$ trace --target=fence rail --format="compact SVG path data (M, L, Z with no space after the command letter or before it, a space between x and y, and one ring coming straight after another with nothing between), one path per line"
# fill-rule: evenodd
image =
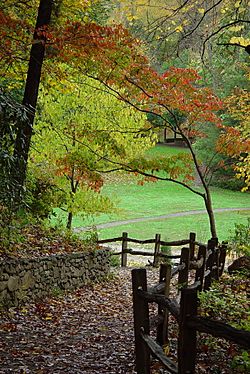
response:
M169 373L180 374L188 373L195 374L195 369L197 350L197 331L206 333L229 340L245 348L250 349L250 332L236 329L222 322L212 320L198 316L197 312L198 308L198 297L197 293L203 283L199 280L181 289L181 293L180 304L174 299L169 299L169 288L172 271L171 265L161 265L160 272L160 283L148 289L147 282L146 269L132 269L134 323L136 358L136 366L137 374L150 374L150 355L155 356L165 366ZM178 347L178 364L165 356L162 346L168 341L168 318L169 312L174 316L179 326ZM150 335L149 302L154 302L158 304L158 321L156 342ZM210 255L201 266L205 266ZM208 284L208 282L204 282L204 286ZM210 253L214 254L213 249ZM196 272L202 268L200 267ZM207 277L212 273L210 272Z
M179 259L182 255L170 255L165 253L161 250L161 246L178 247L186 245L190 246L189 247L189 252L192 259L194 257L195 247L201 244L195 241L196 235L195 233L190 233L189 238L181 240L173 241L163 241L160 234L156 234L155 238L143 240L135 239L129 237L127 232L123 232L121 237L106 239L98 240L98 244L105 244L117 242L121 242L121 251L119 252L113 253L113 255L121 255L121 266L127 266L127 254L153 257L153 266L157 266L159 264L160 258L171 259ZM128 243L132 243L144 245L145 244L154 244L154 252L140 250L136 250L128 248Z

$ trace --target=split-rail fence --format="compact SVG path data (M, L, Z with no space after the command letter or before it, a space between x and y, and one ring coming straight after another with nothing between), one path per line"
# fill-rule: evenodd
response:
M200 244L197 256L191 257L189 249L182 248L180 263L177 267L173 268L168 264L161 264L159 283L152 287L147 287L147 282L146 269L133 269L132 274L134 321L136 364L137 374L150 374L150 359L151 355L157 358L162 363L169 373L180 374L194 374L195 370L197 351L197 332L202 332L210 334L213 336L227 339L247 349L250 349L250 332L236 329L225 323L205 318L198 316L198 291L204 290L208 290L213 279L219 279L224 267L226 246L218 246L216 240L210 240L206 246ZM178 325L178 349L176 362L167 357L162 347L168 344L168 326L169 314L173 315ZM178 277L178 287L180 302L175 299L170 299L170 280L177 275ZM149 303L158 303L158 313L157 318L153 320L149 318ZM149 332L156 325L156 339L153 339Z
M161 234L156 234L154 238L150 239L143 240L135 239L129 237L127 232L123 232L121 237L106 239L98 240L98 244L105 244L117 242L121 242L121 251L113 252L113 256L121 256L121 266L126 268L127 264L127 254L138 256L142 256L153 257L152 265L157 266L161 259L169 260L180 259L182 254L172 255L165 252L161 250L161 246L174 247L188 246L191 259L194 255L195 247L200 244L196 240L196 233L190 233L188 239L173 241L169 241L169 242L161 240ZM128 243L133 243L143 245L154 244L154 248L153 252L146 250L137 250L128 248Z

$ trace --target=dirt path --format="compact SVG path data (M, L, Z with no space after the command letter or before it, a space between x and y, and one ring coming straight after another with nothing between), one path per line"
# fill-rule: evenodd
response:
M10 309L8 313L0 311L0 374L7 374L11 373L24 374L135 374L135 366L133 321L131 281L131 268L117 268L107 282L85 286L78 290L67 294L42 300L19 309L15 308ZM216 344L216 350L205 345L200 345L197 363L197 374L213 374L217 373L230 374L235 373L234 369L229 368L232 357L228 356L230 346L223 341L220 345ZM169 331L169 357L176 360L177 342L177 325L170 316ZM158 269L147 268L148 285L152 285L158 282ZM151 374L167 374L160 366L158 362L153 361L151 367ZM171 289L177 289L173 285Z
M131 285L131 268L113 270L115 274L108 282L86 286L76 291L60 297L47 299L27 306L19 310L14 308L7 314L0 315L0 374L14 373L23 374L53 374L57 373L78 374L134 374L134 342ZM149 271L151 280L155 278L157 283L158 273L153 269Z
M94 226L98 229L109 228L127 224L139 222L152 221L161 220L174 217L179 217L192 215L205 214L207 213L206 210L191 210L193 211L180 212L157 216L151 217L143 217L125 220L124 220L109 222L101 224ZM231 211L246 211L250 210L250 206L249 208L220 208L214 209L215 213ZM89 226L88 227L84 227L76 228L73 230L76 232L83 232L88 230L92 227Z

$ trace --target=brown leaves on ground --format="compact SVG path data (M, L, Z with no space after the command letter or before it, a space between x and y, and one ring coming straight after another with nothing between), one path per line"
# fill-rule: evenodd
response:
M54 373L87 374L135 374L135 367L133 321L131 279L131 268L120 269L105 283L89 285L70 293L38 301L19 309L13 308L6 312L2 312L0 316L0 374L15 373L50 374ZM204 338L198 348L197 373L230 374L238 372L230 368L230 363L235 353L232 345L224 344L221 340L214 345L208 344L204 349ZM169 330L169 344L165 349L167 355L172 359L176 359L178 330L173 317L170 317ZM148 269L148 284L152 285L158 283L158 269ZM152 361L151 374L167 373L157 361ZM153 307L150 312L151 316L157 308Z
M126 374L133 373L134 364L133 321L131 304L130 271L126 271L104 283L86 286L70 294L37 302L20 309L11 309L8 314L2 316L0 324L0 373L60 373L121 373Z
M88 243L80 239L75 235L71 233L63 232L53 228L46 228L40 225L32 225L30 224L21 228L16 232L15 237L7 251L5 246L0 242L0 258L13 257L23 257L21 258L46 256L56 254L63 254L73 252L90 250L95 245L94 241Z

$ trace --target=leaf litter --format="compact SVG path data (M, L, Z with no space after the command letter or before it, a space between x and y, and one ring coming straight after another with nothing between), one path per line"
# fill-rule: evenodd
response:
M0 316L0 374L14 373L25 374L50 374L54 373L87 374L136 374L135 367L131 276L131 268L117 268L109 279L101 283L87 285L73 292L37 301L19 308L10 308L7 312L1 311ZM221 348L215 351L214 357L211 349L205 352L202 347L198 349L201 353L197 363L197 373L234 373L228 364L231 354L227 355ZM178 332L174 319L170 316L169 344L165 349L166 354L172 359L176 361L177 341ZM150 268L147 270L149 285L158 283L159 270ZM153 360L151 368L152 374L167 373L158 362ZM155 304L150 311L151 316L156 310Z
M134 373L134 349L133 320L130 269L121 271L106 282L84 286L80 289L55 298L53 297L30 304L22 308L11 308L7 313L2 312L0 323L0 373L35 373L39 374L52 373L88 373L97 374L114 373L127 374Z

